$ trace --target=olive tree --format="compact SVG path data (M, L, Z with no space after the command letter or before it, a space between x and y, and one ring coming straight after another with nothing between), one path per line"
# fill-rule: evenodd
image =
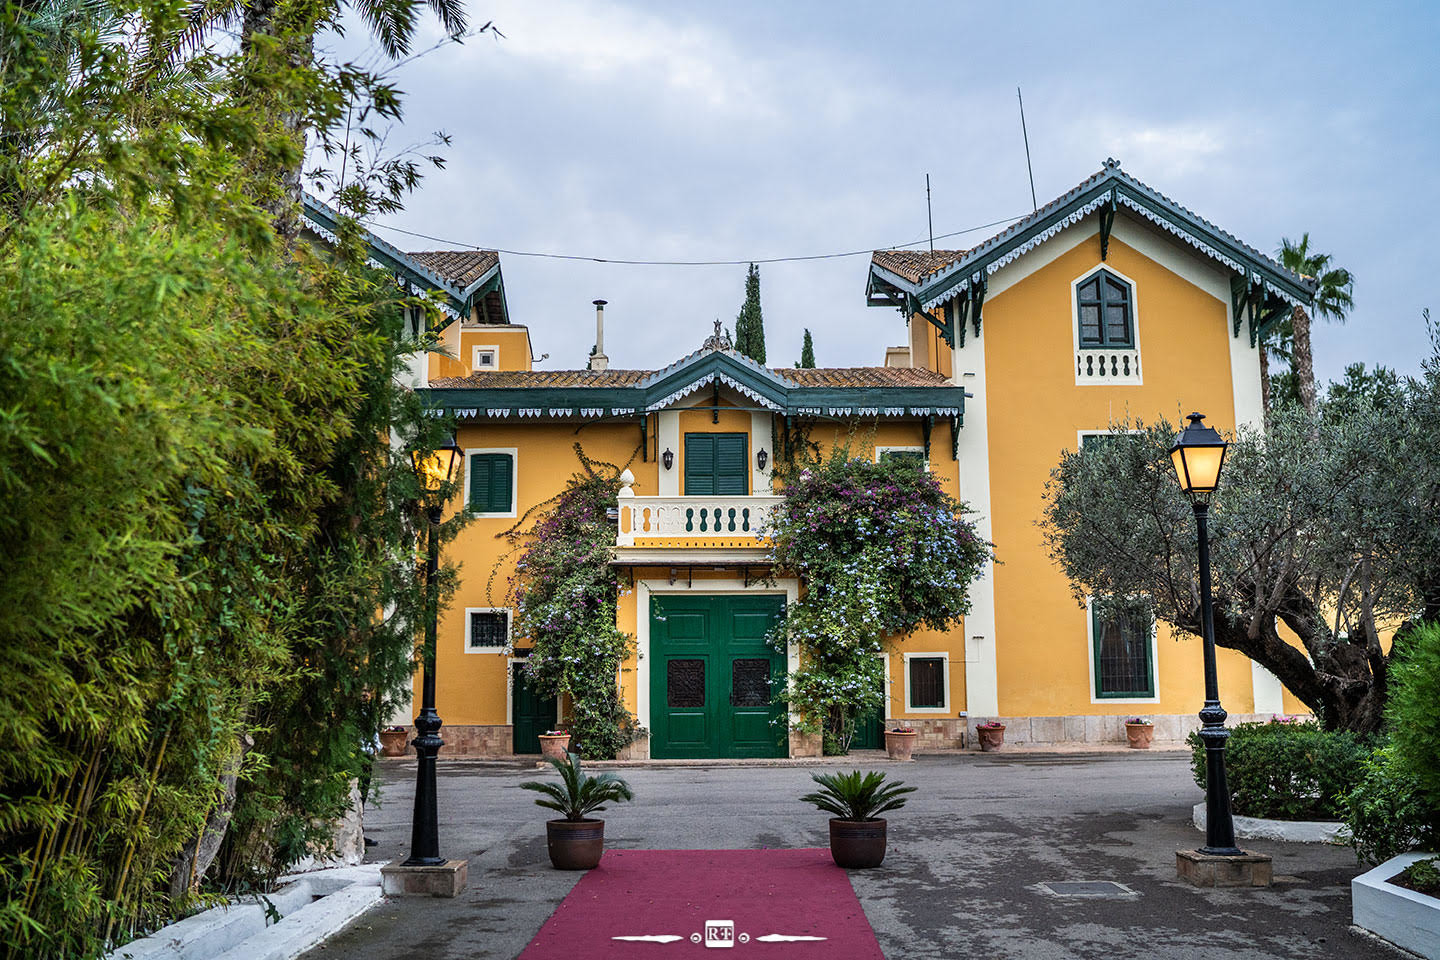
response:
M1212 498L1210 531L1217 645L1245 654L1272 672L1329 727L1368 731L1381 725L1390 655L1383 638L1398 629L1402 639L1411 620L1440 614L1440 376L1440 366L1432 356L1422 376L1385 391L1336 391L1314 416L1298 405L1274 411L1265 431L1242 429L1232 439L1220 488ZM1116 440L1065 453L1047 484L1042 528L1052 558L1067 575L1078 601L1089 595L1102 607L1147 614L1185 633L1200 634L1196 534L1191 506L1181 494L1168 455L1178 428L1163 420L1153 424L1118 424Z

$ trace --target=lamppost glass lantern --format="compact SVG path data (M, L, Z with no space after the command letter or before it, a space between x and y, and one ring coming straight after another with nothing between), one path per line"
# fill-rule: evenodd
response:
M668 448L662 453L662 464L665 470L671 470L674 464L674 454L672 450Z
M1188 416L1189 423L1177 438L1170 454L1181 488L1189 496L1209 494L1216 491L1228 445L1218 432L1204 423L1202 414L1195 412Z
M758 469L762 471L765 470L768 460L768 454L766 450L762 448L757 452L757 463Z
M416 449L411 452L412 465L423 487L427 492L434 493L453 480L464 455L462 450L453 440L435 450Z

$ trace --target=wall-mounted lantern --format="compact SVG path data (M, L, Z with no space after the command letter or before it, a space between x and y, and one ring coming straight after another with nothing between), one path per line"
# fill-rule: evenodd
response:
M674 466L674 454L672 450L668 448L663 453L661 458L664 469L668 471Z
M757 466L760 471L764 471L768 462L768 454L766 450L762 448L757 452L756 458Z

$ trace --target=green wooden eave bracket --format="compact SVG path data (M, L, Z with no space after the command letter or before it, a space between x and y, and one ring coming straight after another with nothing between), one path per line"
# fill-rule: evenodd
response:
M978 276L978 281L972 280L969 289L969 295L972 305L970 312L970 317L973 327L975 336L979 337L981 333L982 308L988 287L988 280L983 269Z
M950 418L952 446L952 460L958 463L958 439L962 421L962 416L955 416Z
M1102 262L1108 259L1108 246L1115 217L1118 207L1118 198L1116 190L1112 188L1107 205L1100 209L1100 245Z
M1244 276L1232 275L1230 282L1232 299L1232 337L1238 337L1240 333L1243 314L1248 301L1253 280L1252 276L1248 270Z
M927 463L929 462L931 451L931 436L935 420L934 414L923 418L922 423L922 429L924 452L924 456Z
M912 295L906 293L906 305L912 315L919 314L937 329L940 335L951 348L955 348L955 337L953 316L950 311L942 305L940 309L945 318L944 320L921 308L919 301Z

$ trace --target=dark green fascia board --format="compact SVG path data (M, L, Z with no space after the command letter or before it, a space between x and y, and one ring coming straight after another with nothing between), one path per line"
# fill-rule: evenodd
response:
M660 379L649 382L642 388L646 405L660 402L678 390L715 373L722 373L769 400L782 409L786 402L786 395L791 388L776 375L763 368L758 369L722 351L710 351L681 362Z
M425 388L417 391L428 408L450 412L457 410L540 409L548 419L551 408L578 411L570 417L579 420L578 410L603 408L606 412L600 419L622 416L640 416L645 410L648 391L635 387L568 387L496 388ZM800 410L825 410L834 408L869 409L921 408L959 410L963 416L964 388L948 387L849 387L798 387L790 389L781 412L790 416L800 415ZM494 422L516 422L508 417ZM632 411L625 414L613 414L617 410ZM478 419L488 419L482 412ZM650 398L652 403L662 397Z
M1252 254L1221 235L1181 208L1158 203L1143 192L1131 188L1113 174L1039 219L1011 238L987 251L981 256L927 286L920 286L912 292L918 301L931 301L969 279L1029 240L1033 236L1050 228L1093 200L1108 194L1118 203L1119 196L1125 196L1164 218L1170 220L1238 262L1248 264L1255 275L1274 284L1302 301L1309 302L1314 294L1305 285L1257 260Z
M381 246L370 232L362 229L366 239L366 255L387 270L402 275L418 286L443 296L457 313L465 315L469 304L460 300L453 292L436 284L434 280L417 271L413 263L396 257ZM311 220L331 233L338 233L338 222L319 203L307 203L303 204L303 218ZM440 327L447 326L451 322L448 318Z

